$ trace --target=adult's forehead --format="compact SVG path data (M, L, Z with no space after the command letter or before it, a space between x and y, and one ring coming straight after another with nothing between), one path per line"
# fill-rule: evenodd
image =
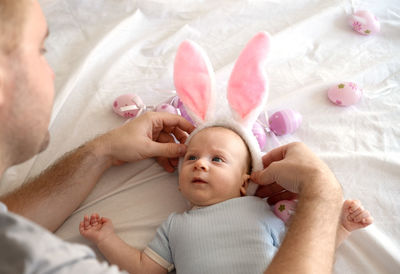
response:
M26 1L25 1L27 6L26 8L25 33L28 34L35 35L36 33L39 38L43 38L46 35L47 31L47 23L39 2L36 0L28 0Z

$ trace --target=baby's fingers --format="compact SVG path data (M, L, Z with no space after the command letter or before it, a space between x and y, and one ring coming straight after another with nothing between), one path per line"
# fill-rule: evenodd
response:
M102 217L100 221L102 224L107 223L112 223L111 220L111 219L104 217Z
M361 212L359 215L354 218L355 222L359 222L362 223L360 222L364 223L363 220L367 220L366 219L371 216L370 215L369 211L365 210L366 211Z
M79 230L82 234L82 232L84 229L84 223L82 220L79 225Z
M349 217L354 220L356 220L354 219L362 213L365 212L364 208L361 204L359 207L355 208L350 208L350 212Z
M88 232L90 228L89 227L85 227L84 221L81 221L79 225L79 231L81 235L85 236Z
M362 222L362 220L367 218L370 217L370 213L366 210L362 211L358 211L358 214L351 214L350 216L353 222L360 223Z
M361 207L362 207L362 205L360 201L358 200L348 200L344 203L348 205L348 209L350 213L353 213Z
M90 220L88 216L86 214L84 217L83 224L85 229L88 229L90 226Z
M364 218L361 220L363 224L367 226L368 225L372 224L374 219L372 218L374 217L371 216Z
M99 224L98 223L100 219L99 215L97 213L93 213L91 216L90 220L90 224L93 225Z

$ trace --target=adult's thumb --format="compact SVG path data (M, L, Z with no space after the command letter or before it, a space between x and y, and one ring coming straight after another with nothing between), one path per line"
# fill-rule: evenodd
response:
M186 145L182 144L170 143L162 143L154 142L153 145L153 151L154 157L158 157L175 158L184 156L186 152Z
M271 169L269 168L265 168L264 170L258 171L252 173L250 179L254 182L260 185L267 185L275 182L275 177L271 171Z

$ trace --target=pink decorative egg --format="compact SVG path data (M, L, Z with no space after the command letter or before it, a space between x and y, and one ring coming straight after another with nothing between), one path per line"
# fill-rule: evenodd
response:
M163 104L161 104L156 107L155 111L158 112L166 112L174 114L178 114L178 113L177 109L173 106L169 104L165 103Z
M277 135L279 136L281 135L293 133L300 125L302 121L302 116L297 112L293 110L289 109L284 109L286 110L281 110L276 112L269 117L269 126L272 131Z
M255 122L252 129L253 134L256 138L258 142L260 149L263 150L264 146L265 146L267 137L266 134L265 130L262 125L261 125L257 122Z
M349 106L357 103L360 99L362 95L362 89L358 87L358 85L352 82L343 82L331 87L328 91L328 97L330 101L337 105L342 106Z
M127 118L131 118L136 117L139 111L139 108L145 106L139 96L132 94L125 94L116 98L113 104L113 108L114 112L123 117ZM125 111L124 108L129 108Z
M295 212L296 207L297 203L293 200L283 200L278 202L274 205L273 210L274 214L279 218L286 224L290 218Z
M180 100L178 96L176 96L172 99L172 103L171 103L175 108L179 109L180 115L190 122L190 123L194 124L193 120L191 118L187 112L184 106L182 101Z
M350 19L350 23L354 31L355 31L363 35L367 35L374 34L378 33L380 30L380 24L377 18L370 12L365 10L355 12Z

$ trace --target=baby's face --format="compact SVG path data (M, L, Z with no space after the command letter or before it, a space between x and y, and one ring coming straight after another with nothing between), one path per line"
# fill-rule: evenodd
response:
M228 129L220 127L211 127L203 130L196 134L191 140L188 146L187 152L183 160L179 177L179 186L182 193L192 204L200 206L206 206L221 202L232 198L239 197L246 192L249 176L247 172L249 158L249 154L246 146L242 139L235 133Z

